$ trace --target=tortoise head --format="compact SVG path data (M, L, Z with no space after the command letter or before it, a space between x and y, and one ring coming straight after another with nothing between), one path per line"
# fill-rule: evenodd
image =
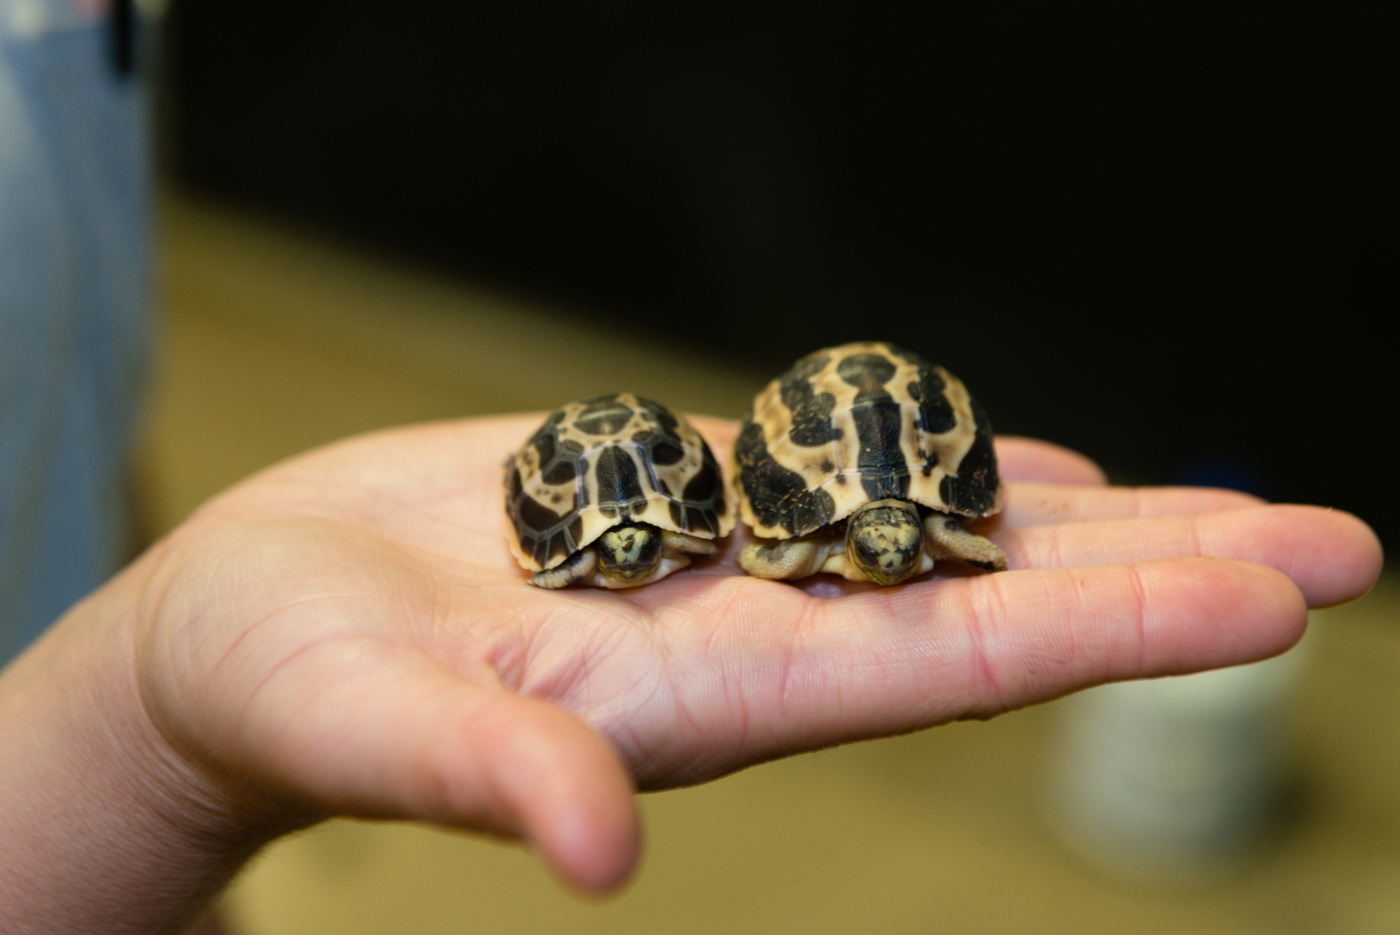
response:
M603 574L619 582L640 582L650 576L660 565L662 549L662 536L658 527L642 523L631 523L610 529L597 540L595 547L598 561L598 570Z
M883 585L896 584L912 576L919 567L923 544L923 532L917 508L908 501L886 499L865 504L848 520L846 538L846 558L872 581Z

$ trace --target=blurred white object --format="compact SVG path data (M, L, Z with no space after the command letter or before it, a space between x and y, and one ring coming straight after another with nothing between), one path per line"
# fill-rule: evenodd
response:
M1240 864L1257 848L1275 815L1283 772L1282 745L1287 702L1307 651L1301 645L1286 654L1260 663L1186 676L1113 684L1088 690L1061 702L1059 744L1052 752L1051 794L1047 803L1049 823L1068 846L1091 863L1119 877L1145 882L1191 882L1212 879Z

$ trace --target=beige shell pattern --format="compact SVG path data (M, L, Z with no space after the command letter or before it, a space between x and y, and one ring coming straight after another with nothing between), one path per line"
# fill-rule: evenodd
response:
M523 568L535 572L551 569L613 527L629 521L650 523L663 529L711 540L729 534L735 522L720 469L707 443L684 417L660 404L631 393L617 393L569 403L551 413L540 428L505 464L505 509L509 549Z
M999 509L999 483L990 420L957 377L913 353L883 342L858 342L808 354L759 393L733 450L733 466L740 516L761 537L783 539L810 534L824 526L841 521L865 503L889 497L910 500L936 510L969 517L991 515Z

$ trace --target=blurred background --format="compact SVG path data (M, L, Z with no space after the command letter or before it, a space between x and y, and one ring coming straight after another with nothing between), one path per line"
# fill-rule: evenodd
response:
M580 322L772 372L813 347L876 335L904 342L962 376L1004 431L1048 437L1086 451L1123 476L1243 485L1274 499L1326 503L1357 512L1388 536L1400 521L1383 426L1395 400L1387 334L1396 306L1396 10L1381 3L966 4L678 3L660 9L622 2L418 3L398 7L324 0L176 0L169 23L171 175L191 191L310 226L466 281L549 302Z
M1400 526L1387 437L1394 409L1396 84L1396 11L1378 4L960 5L674 4L661 11L623 3L379 4L317 0L177 0L167 9L119 0L109 36L113 68L149 83L157 103L156 354L133 476L137 544L167 531L207 496L268 463L353 432L410 421L550 406L625 385L687 410L739 417L759 387L799 354L854 338L890 338L942 363L966 381L1004 432L1042 436L1086 451L1123 482L1209 483L1354 511L1390 539ZM1268 818L1209 872L1168 878L1134 872L1056 832L1055 774L1087 709L1063 703L770 764L706 786L643 798L649 850L640 877L622 897L597 904L568 896L519 848L408 826L334 822L270 848L223 898L219 923L233 935L491 932L1041 932L1400 933L1400 586L1388 579L1363 601L1318 614L1299 656L1267 703L1279 740L1257 800Z

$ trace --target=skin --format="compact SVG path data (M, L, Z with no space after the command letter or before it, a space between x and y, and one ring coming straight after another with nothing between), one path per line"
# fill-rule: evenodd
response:
M535 414L420 426L352 439L269 468L216 498L65 617L0 677L0 932L176 932L262 843L333 814L420 820L522 838L568 884L589 892L616 888L634 869L640 840L632 793L706 781L763 760L846 741L996 714L1109 680L1178 673L1256 660L1286 650L1303 632L1306 608L1351 600L1372 586L1381 566L1380 546L1365 524L1339 511L1263 504L1245 495L1209 490L1112 490L1085 458L1043 443L1003 438L998 449L1008 485L1005 511L979 528L1005 551L1011 570L996 574L950 572L886 589L820 578L800 586L742 576L734 561L746 538L732 536L721 555L643 589L534 589L503 544L498 464L541 419ZM736 424L696 418L724 464Z

